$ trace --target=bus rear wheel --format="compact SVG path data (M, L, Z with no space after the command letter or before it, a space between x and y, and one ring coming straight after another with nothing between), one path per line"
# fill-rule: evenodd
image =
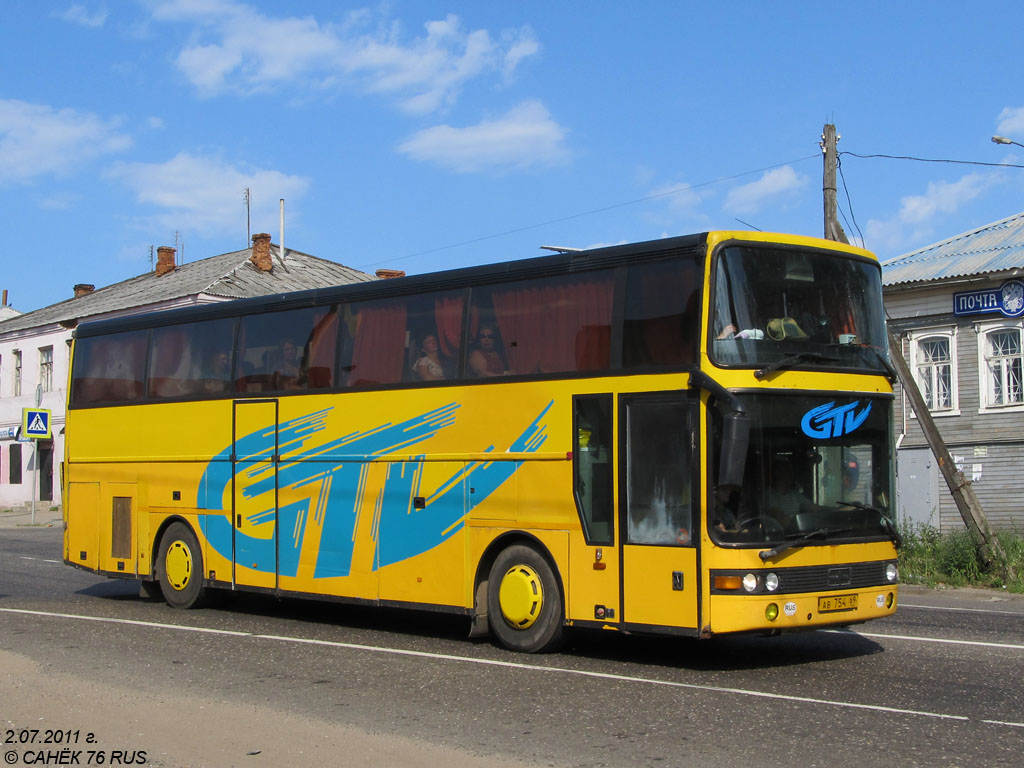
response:
M165 532L160 542L159 575L160 588L166 602L173 607L185 609L201 606L204 597L202 553L197 539L189 527L180 522L174 522Z
M511 650L529 653L536 653L554 650L563 640L563 602L557 579L547 560L533 547L519 544L508 547L499 554L491 568L488 584L488 615L491 629L502 644Z

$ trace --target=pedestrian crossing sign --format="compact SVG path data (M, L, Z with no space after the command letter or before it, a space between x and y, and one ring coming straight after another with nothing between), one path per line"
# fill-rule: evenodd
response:
M52 439L51 420L51 411L48 409L40 409L24 408L21 432L22 437L34 439Z

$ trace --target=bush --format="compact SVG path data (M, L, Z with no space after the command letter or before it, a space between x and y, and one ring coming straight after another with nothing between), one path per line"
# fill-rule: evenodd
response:
M993 562L987 569L982 561L973 537L966 529L943 534L932 526L924 525L903 525L900 530L905 544L899 552L900 576L904 583L931 586L968 586L1006 589L1013 592L1024 593L1024 539L1015 531L1001 531L996 534L1006 556L1005 560ZM1010 569L1015 576L1009 580L1003 577Z

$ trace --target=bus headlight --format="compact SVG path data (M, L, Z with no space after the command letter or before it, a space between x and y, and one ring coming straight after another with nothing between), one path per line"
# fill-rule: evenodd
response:
M885 576L887 581L891 583L895 582L898 577L898 571L897 566L893 563L888 563L885 568Z
M743 577L742 584L745 591L753 593L758 588L758 579L756 575L752 573L748 573Z
M777 603L771 603L766 607L765 616L768 621L774 621L778 617L779 611Z
M764 576L764 585L767 591L773 592L779 588L779 576L773 572L770 572Z

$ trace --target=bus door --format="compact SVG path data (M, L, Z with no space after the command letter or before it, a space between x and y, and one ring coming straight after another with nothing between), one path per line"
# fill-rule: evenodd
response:
M245 400L234 402L232 467L233 484L233 583L274 589L278 587L278 483L277 472L279 461L278 430L278 400Z
M620 464L620 528L622 547L622 602L620 614L624 625L665 629L697 630L700 586L698 575L699 510L696 475L699 440L696 398L683 391L620 396L619 426Z

